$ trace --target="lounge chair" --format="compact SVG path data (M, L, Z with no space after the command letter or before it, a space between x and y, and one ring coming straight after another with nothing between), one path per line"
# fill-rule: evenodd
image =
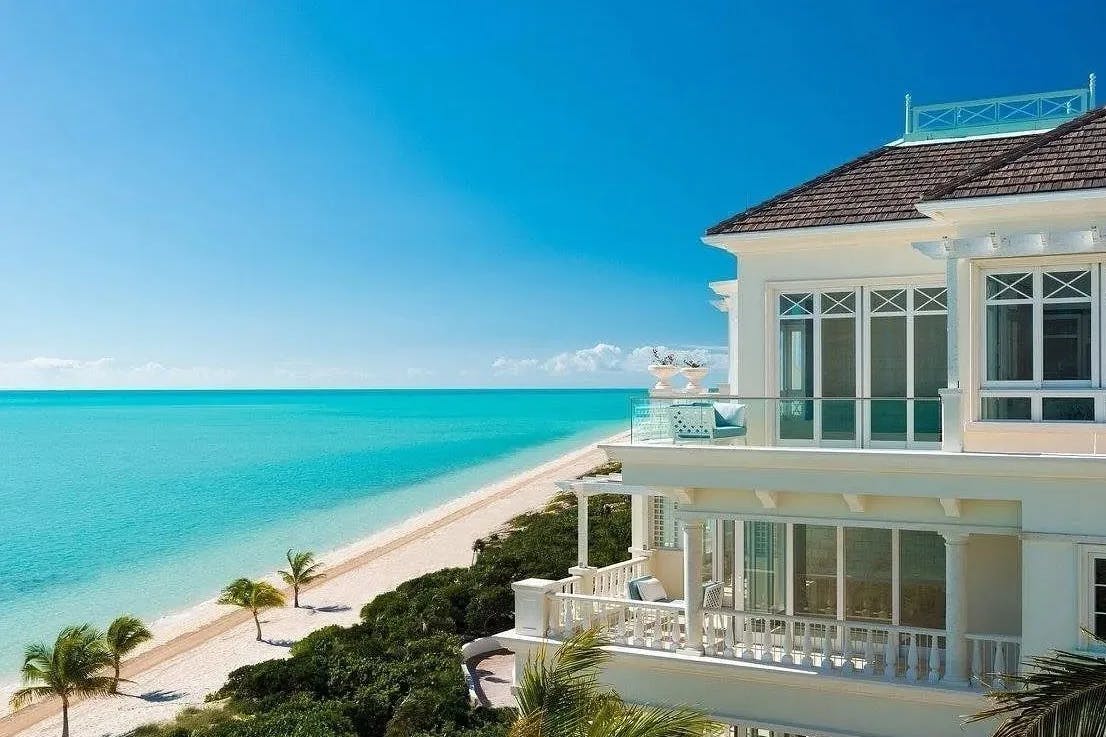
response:
M745 438L747 432L746 423L746 408L744 404L728 402L687 402L673 404L670 408L670 421L673 439L677 442L692 441L728 442Z

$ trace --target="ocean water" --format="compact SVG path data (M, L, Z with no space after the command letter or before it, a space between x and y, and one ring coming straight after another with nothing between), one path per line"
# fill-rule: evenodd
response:
M326 551L366 536L479 487L626 428L630 398L641 394L630 390L381 390L377 391L192 391L0 392L0 633L0 680L11 680L26 642L50 638L64 625L88 621L102 626L118 613L129 612L150 620L215 595L223 584L240 575L261 575L277 569L288 546Z

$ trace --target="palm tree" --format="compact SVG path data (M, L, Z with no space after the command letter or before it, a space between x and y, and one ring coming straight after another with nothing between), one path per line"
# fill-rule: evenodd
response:
M549 657L543 649L528 661L521 678L517 694L518 715L509 732L510 737L700 737L717 727L704 715L691 709L636 706L624 703L618 695L599 686L597 678L599 668L610 656L601 649L605 643L596 630L586 630L568 639Z
M62 704L62 737L69 736L69 711L70 699L111 693L112 678L102 673L111 663L111 656L104 642L103 634L89 624L67 627L60 632L52 647L45 643L32 644L26 648L21 672L24 686L11 695L10 704L13 709L18 709L34 701L51 696L59 696Z
M1025 675L1007 677L1011 690L991 690L986 695L996 703L994 707L970 716L965 722L970 723L998 717L1006 717L994 733L994 737L1101 737L1106 734L1106 658L1055 650L1051 655L1031 658L1031 670Z
M285 554L290 569L277 571L283 581L293 588L294 608L300 608L298 599L300 587L319 579L326 575L319 572L323 564L315 560L315 554L310 551L295 552L291 547Z
M153 638L152 634L142 621L135 617L128 615L121 615L111 622L106 632L105 639L106 646L111 656L114 669L114 678L111 688L111 693L117 693L120 676L121 660L141 644Z
M275 586L265 581L260 580L256 581L244 577L236 580L224 588L218 602L220 604L232 605L251 610L256 625L258 642L262 640L262 634L259 616L259 612L266 609L277 607L282 607L286 605L285 597Z

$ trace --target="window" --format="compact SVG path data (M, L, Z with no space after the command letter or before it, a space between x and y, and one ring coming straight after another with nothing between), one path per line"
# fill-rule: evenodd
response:
M768 613L784 613L786 605L786 524L758 521L745 523L744 536L744 575L745 595L744 610Z
M1058 265L1031 269L983 272L985 297L984 376L980 413L983 420L1091 422L1097 417L1095 395L1084 394L1079 388L1099 388L1098 334L1100 265Z
M899 532L900 542L900 624L917 627L940 629L945 627L946 587L945 582L945 541L937 532L903 530Z
M682 548L682 527L674 515L677 507L675 500L661 496L652 496L651 503L652 548Z
M837 612L837 527L829 526L796 524L793 529L794 551L794 610L796 614L802 614L835 617Z
M892 533L890 529L870 528L845 528L845 619L891 622L893 593L892 572Z

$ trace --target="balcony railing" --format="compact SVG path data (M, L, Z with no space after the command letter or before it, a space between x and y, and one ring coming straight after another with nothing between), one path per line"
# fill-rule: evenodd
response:
M661 444L699 443L762 446L807 446L873 448L886 447L937 448L941 441L941 401L938 397L926 398L876 397L862 398L751 397L708 394L677 397L634 398L631 402L631 442Z

